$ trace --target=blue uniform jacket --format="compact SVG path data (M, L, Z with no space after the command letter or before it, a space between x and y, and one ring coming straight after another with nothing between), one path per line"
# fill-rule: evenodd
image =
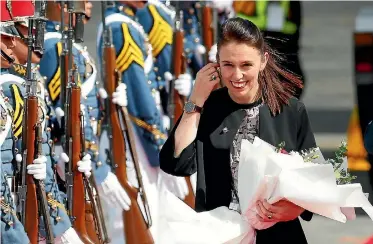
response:
M43 155L47 157L46 174L46 179L44 180L48 203L49 212L51 217L52 230L55 237L61 236L71 225L70 221L65 209L63 194L59 191L54 172L54 162L52 147L52 143L50 139L50 133L51 129L47 126L44 126L42 145ZM19 77L13 76L14 77L13 81L8 79L7 81L2 83L3 93L9 102L8 110L11 111L13 125L12 130L9 130L9 135L3 146L2 150L4 150L2 161L9 166L14 166L14 154L21 153L23 110L23 96L25 93L25 87L22 85L23 79ZM43 99L39 97L39 104L43 109L39 110L38 114L43 120L44 125L49 118L46 113L47 109ZM39 226L40 235L45 236L45 228L42 219L40 219ZM11 151L8 143L13 143Z
M107 19L115 17L115 20L107 24L112 30L113 43L116 51L116 67L122 75L122 82L126 84L127 88L128 106L128 110L135 125L136 131L141 141L150 163L153 166L159 166L159 154L160 148L163 144L165 139L164 130L162 124L160 113L156 106L152 93L152 89L157 89L159 83L154 79L155 75L153 69L147 75L144 70L144 64L147 54L146 35L140 25L132 21L128 14L116 7L107 8L105 15ZM99 31L98 42L98 52L99 60L103 59L102 50L102 32ZM124 21L120 18L116 18L119 14L128 20Z
M98 137L97 132L95 132L94 126L98 127L101 119L100 107L100 103L98 95L98 90L96 80L92 76L92 67L91 60L83 54L84 53L84 47L74 44L72 52L73 56L73 60L77 67L79 75L79 81L82 93L81 102L84 106L84 119L86 122L84 129L87 152L91 154L93 165L92 164L93 171L97 184L101 184L110 170L110 166L106 162L102 160L102 155L98 155ZM47 31L44 46L44 55L40 62L40 74L45 77L46 82L45 87L47 88L52 106L53 106L54 110L58 107L63 108L60 98L61 81L60 77L61 73L59 61L59 57L62 52L63 48L61 41L61 35L57 32L59 23L48 21L46 27Z

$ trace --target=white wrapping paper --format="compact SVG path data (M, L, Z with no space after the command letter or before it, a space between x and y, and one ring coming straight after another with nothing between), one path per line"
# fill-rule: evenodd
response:
M201 213L197 213L165 189L161 194L160 215L161 219L160 228L161 243L186 244L202 244L219 243L234 244L238 243L255 244L255 229L265 229L277 224L274 222L257 222L255 202L266 199L271 205L282 199L286 199L303 208L312 212L343 223L355 217L354 207L362 207L373 221L373 207L363 192L360 184L337 185L334 170L332 164L317 164L303 161L302 156L295 154L281 154L274 151L272 146L256 137L253 144L246 140L241 141L241 154L238 175L238 193L242 215L225 207L220 207L211 211Z

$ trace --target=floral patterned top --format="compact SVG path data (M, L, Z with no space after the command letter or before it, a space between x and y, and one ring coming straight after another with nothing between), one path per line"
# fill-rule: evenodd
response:
M229 208L238 212L241 212L237 191L238 183L238 166L240 159L240 154L242 138L248 140L253 143L255 136L257 136L259 131L259 109L262 104L258 104L251 108L245 109L246 115L241 124L239 129L234 138L232 148L231 146L230 161L231 169L233 181L232 192L232 197L231 202Z

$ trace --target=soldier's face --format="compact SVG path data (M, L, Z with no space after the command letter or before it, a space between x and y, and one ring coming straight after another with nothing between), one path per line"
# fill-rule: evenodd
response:
M21 64L26 64L27 60L28 48L27 44L20 38L16 38L16 47L13 51L13 52L16 57L17 61ZM27 36L28 34L28 28L20 25L17 29L23 36ZM31 62L34 63L38 63L40 62L40 58L33 52L31 58Z
M93 6L92 2L88 1L85 1L85 15L84 22L85 24L88 23L88 22L90 19L92 15L92 10Z
M1 43L0 41L1 46L1 50L6 53L9 57L14 58L13 51L16 45L16 43L13 37L12 37L1 35ZM1 57L1 68L9 68L10 66L9 62L2 56Z

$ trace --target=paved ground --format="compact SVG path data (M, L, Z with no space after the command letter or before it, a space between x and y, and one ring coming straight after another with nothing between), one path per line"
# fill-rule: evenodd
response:
M308 108L311 121L318 143L324 151L329 151L337 147L342 139L346 137L346 132L348 121L354 102L355 92L353 84L353 55L352 36L354 25L354 19L359 9L366 6L373 7L373 2L303 2L304 14L304 26L302 38L302 59L308 82L306 92L303 100ZM319 217L315 217L311 222L303 224L310 244L361 243L369 235L373 235L373 222L365 216L359 216L357 220L342 224ZM94 17L91 22L86 28L85 35L86 44L91 51L96 50L96 27L101 18L99 2L93 2L95 8ZM364 182L368 182L363 173L359 178ZM92 55L96 57L93 51Z

